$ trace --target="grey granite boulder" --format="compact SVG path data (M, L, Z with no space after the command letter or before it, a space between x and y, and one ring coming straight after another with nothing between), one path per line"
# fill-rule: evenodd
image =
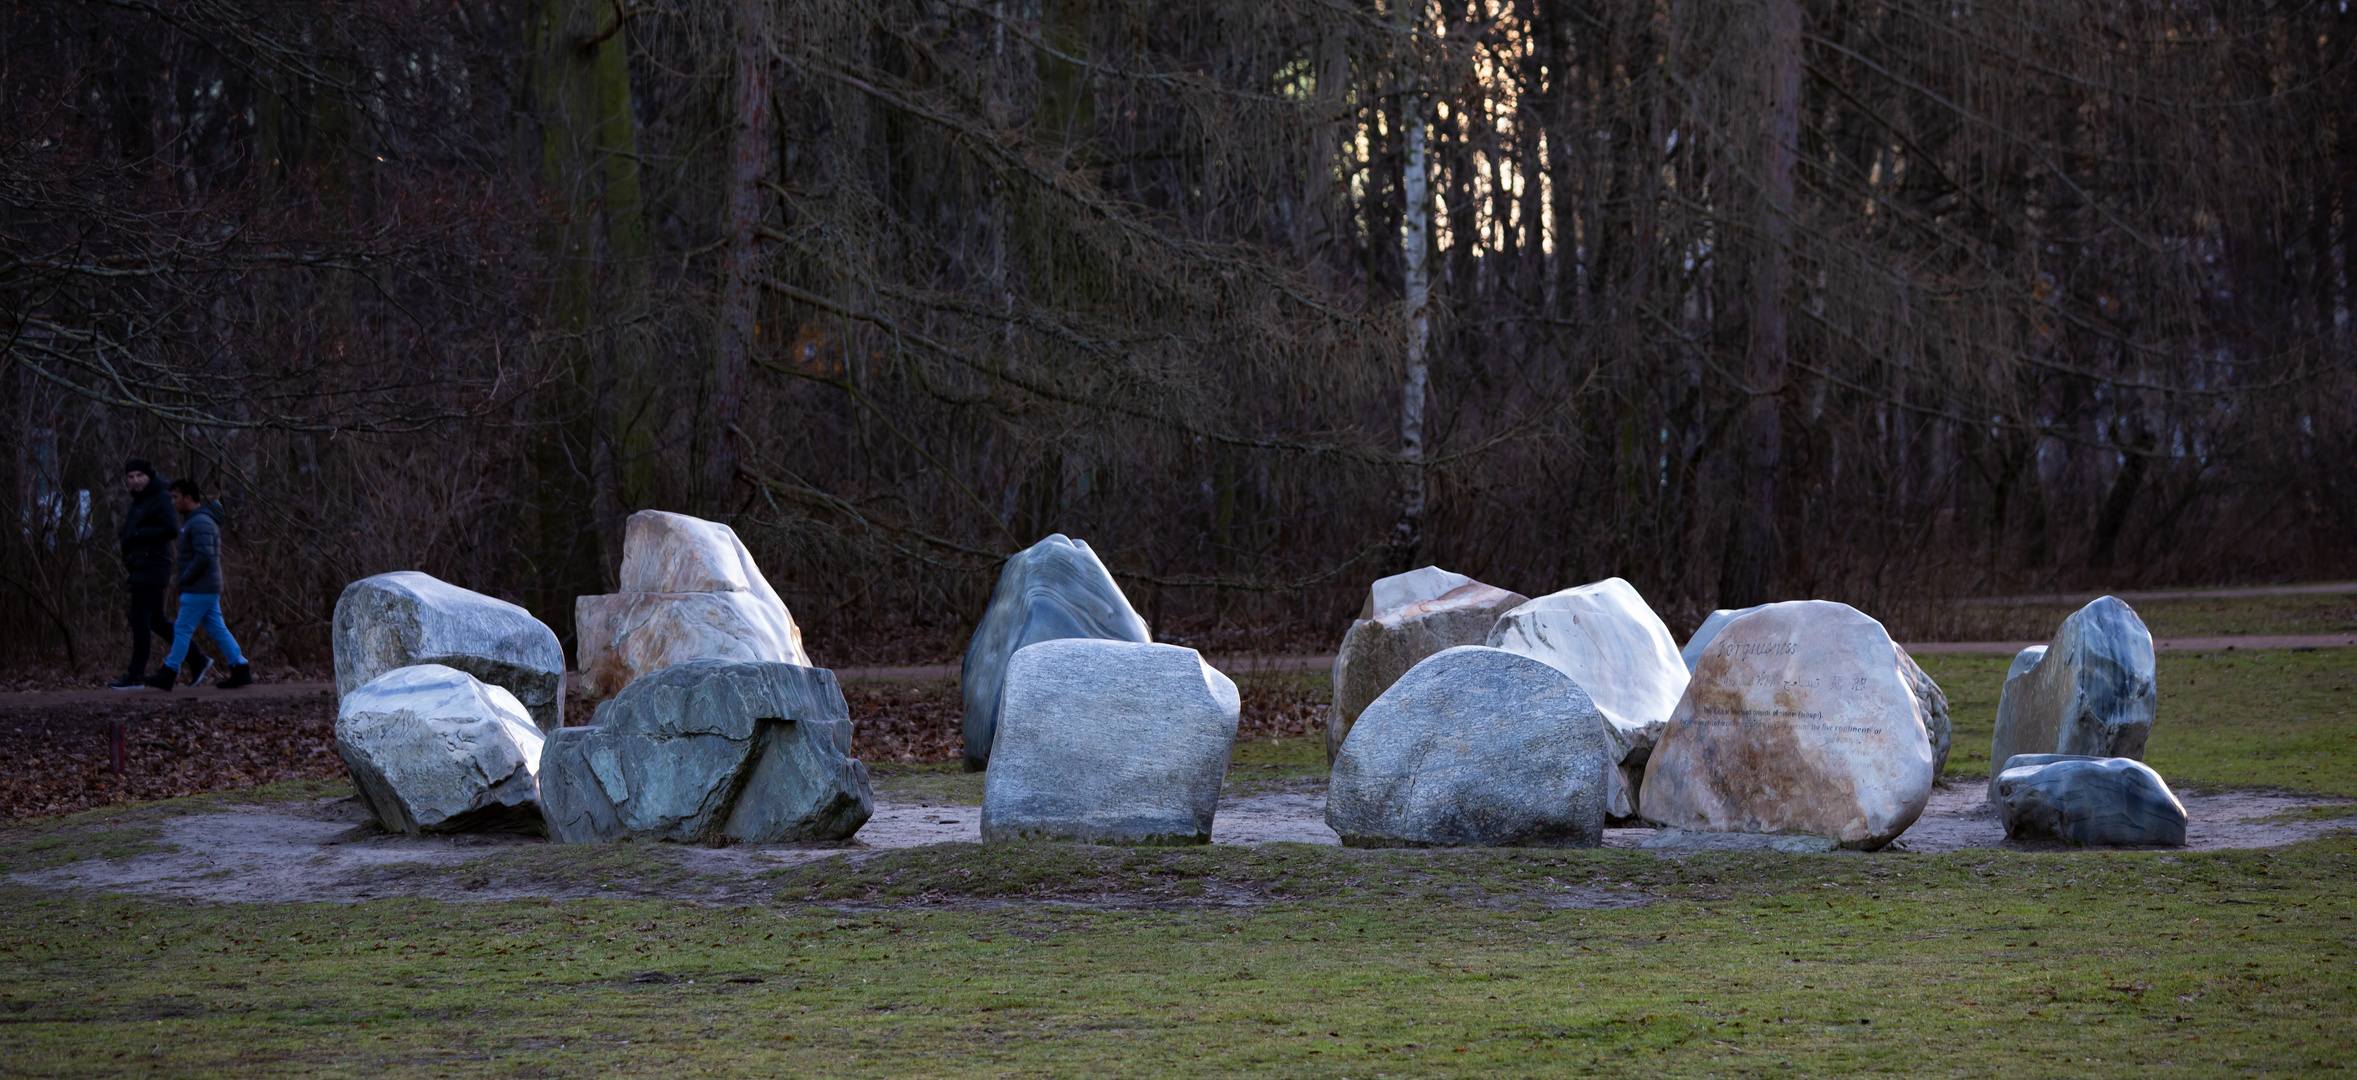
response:
M1240 698L1232 680L1203 661L1196 650L1168 645L1086 638L1063 638L1030 645L1015 653L1005 669L1002 707L985 784L980 828L984 841L1056 840L1104 844L1175 845L1207 843L1239 718Z
M2051 839L2090 845L2184 845L2188 814L2160 775L2144 763L2129 758L2052 754L2023 754L2008 759L1997 775L1998 800L2008 840Z
M1936 780L1943 772L1952 747L1952 724L1945 695L1936 683L1902 647L1897 647L1901 667L1911 691L1915 694L1934 761L1933 775ZM1710 644L1726 626L1735 619L1761 609L1767 604L1739 609L1718 609L1709 616L1680 652L1688 672L1692 672Z
M990 762L1000 710L1000 693L1010 659L1022 649L1041 642L1062 639L1096 639L1144 643L1152 641L1149 629L1086 542L1053 534L1007 560L961 664L965 769L980 771Z
M2157 697L2155 653L2149 631L2128 604L2104 595L2064 619L2049 647L2033 656L2029 649L2017 656L2001 693L1990 760L1997 764L2022 754L2061 754L2140 759L2155 718ZM1995 769L1989 781L1989 799L1999 799Z
M1360 617L1348 630L1332 665L1333 704L1326 727L1326 754L1333 761L1362 711L1409 670L1429 656L1455 646L1485 644L1501 616L1529 600L1525 596L1478 582L1464 576L1430 566L1377 580L1371 587Z
M537 777L543 750L543 734L512 693L448 666L429 664L394 669L343 695L335 728L335 749L352 776L359 799L385 829L412 834L473 830L538 830Z
M686 661L637 678L597 709L594 726L560 729L549 740L541 772L541 799L551 837L560 841L633 840L773 842L835 840L849 837L873 814L873 799L864 765L850 756L853 730L839 686L831 671L780 663L706 658Z
M434 663L454 668L513 693L544 732L561 725L566 659L556 634L522 607L455 586L418 571L397 571L360 579L345 587L334 609L331 636L339 697L396 668Z
M1529 656L1485 646L1460 646L1438 652L1413 667L1364 710L1334 761L1328 788L1326 821L1348 846L1506 846L1593 847L1601 844L1612 761L1608 722L1579 684L1556 668Z

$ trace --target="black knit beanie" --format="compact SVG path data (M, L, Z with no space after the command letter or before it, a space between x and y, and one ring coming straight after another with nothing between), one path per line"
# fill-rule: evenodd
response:
M127 460L123 470L126 474L132 472L140 472L152 477L157 474L149 460L141 457L132 457Z

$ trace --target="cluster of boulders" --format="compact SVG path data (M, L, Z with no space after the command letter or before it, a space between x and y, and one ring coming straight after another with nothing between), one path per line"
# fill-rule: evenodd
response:
M789 611L727 525L649 510L628 521L619 594L580 598L576 626L583 681L600 703L589 726L564 727L565 662L556 634L518 606L409 571L376 575L348 585L335 608L334 640L340 700L335 743L367 807L385 829L410 833L490 829L544 831L558 841L667 840L688 842L834 840L852 836L874 809L866 771L851 755L851 722L833 672L810 667Z

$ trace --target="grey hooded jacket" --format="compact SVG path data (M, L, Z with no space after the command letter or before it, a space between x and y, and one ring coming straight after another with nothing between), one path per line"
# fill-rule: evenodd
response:
M220 560L220 510L218 500L202 505L187 516L180 532L178 588L183 594L220 594L223 590L223 577Z

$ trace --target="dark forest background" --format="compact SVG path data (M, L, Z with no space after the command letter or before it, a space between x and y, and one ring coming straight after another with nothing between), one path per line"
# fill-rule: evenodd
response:
M1712 607L1807 595L1842 599L1929 636L1947 599L2078 587L2260 582L2357 573L2357 15L2347 4L2090 0L1202 0L23 0L0 11L1 663L120 663L119 467L134 452L226 495L232 625L265 664L320 664L334 597L355 576L410 567L526 604L570 642L572 597L613 587L624 517L648 506L706 514L739 528L828 665L954 656L1005 555L1055 530L1090 540L1164 639L1215 648L1331 648L1373 576L1430 561L1530 595L1621 574L1683 632Z

